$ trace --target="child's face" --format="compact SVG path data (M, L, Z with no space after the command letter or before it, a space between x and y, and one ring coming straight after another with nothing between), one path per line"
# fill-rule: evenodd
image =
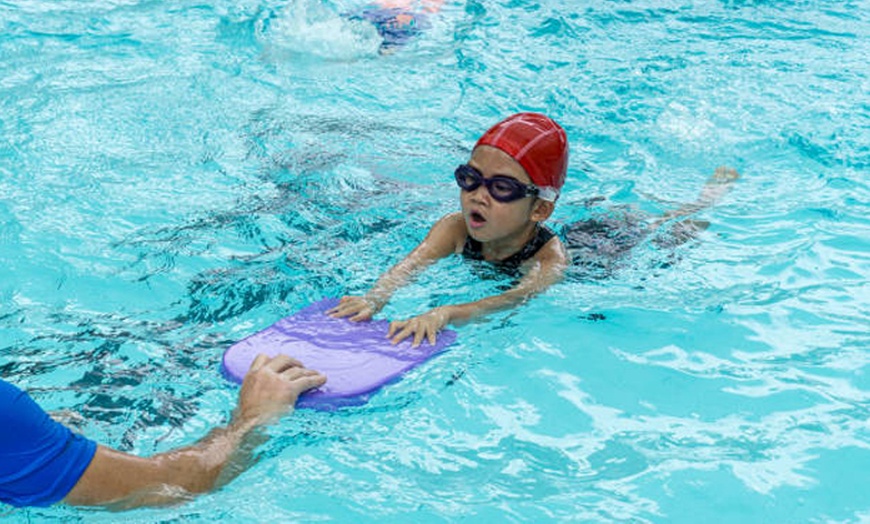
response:
M536 222L546 219L549 214L545 209L549 203L530 196L506 203L495 200L489 193L484 184L472 191L461 190L460 196L462 211L468 232L474 239L483 243L493 242L500 243L517 243L521 246L527 240L528 232ZM511 177L524 184L532 184L531 180L522 166L506 153L492 146L478 146L474 151L468 163L487 178L498 175Z

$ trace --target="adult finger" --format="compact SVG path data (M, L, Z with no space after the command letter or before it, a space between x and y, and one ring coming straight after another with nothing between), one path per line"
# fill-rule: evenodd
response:
M308 374L296 377L289 381L300 391L305 391L319 387L323 385L327 382L327 376L317 373L313 374Z
M291 368L298 367L304 367L301 361L284 354L279 354L272 359L267 365L272 370L279 373Z
M293 380L299 377L305 376L316 375L322 374L316 370L311 369L302 367L292 367L281 371L281 376L289 380Z
M262 367L269 362L270 358L266 355L261 353L256 356L249 368L248 372L254 372L258 370Z

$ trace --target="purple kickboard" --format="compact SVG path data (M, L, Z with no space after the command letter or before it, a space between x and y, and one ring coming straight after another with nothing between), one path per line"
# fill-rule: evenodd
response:
M221 368L226 379L240 383L258 353L273 357L281 353L298 359L307 367L325 374L328 380L325 385L301 395L296 406L327 411L366 403L371 395L384 385L399 378L406 372L438 354L455 341L456 333L450 329L440 332L434 346L425 341L418 348L412 348L409 338L394 346L386 337L390 321L384 320L357 322L329 317L324 312L338 304L338 299L328 298L314 303L229 347L224 353Z

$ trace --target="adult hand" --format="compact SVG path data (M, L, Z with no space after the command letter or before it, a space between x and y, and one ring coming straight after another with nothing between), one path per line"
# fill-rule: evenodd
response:
M223 484L249 467L254 461L252 451L254 443L250 437L257 434L256 427L270 422L291 408L301 393L325 383L326 377L315 371L304 368L299 361L286 356L268 357L260 354L254 361L243 382L239 395L238 406L229 425L214 429L206 436L193 445L175 449L147 458L131 455L99 445L90 464L64 500L72 505L102 505L117 509L170 504L189 500L192 494L210 491Z
M340 299L339 304L325 313L334 318L340 318L349 317L349 320L356 322L360 321L369 320L381 309L376 302L366 297L349 296L345 296Z
M446 326L451 321L449 307L440 307L432 309L428 312L404 321L395 321L391 323L387 336L391 341L392 344L396 344L413 335L412 347L418 347L424 338L428 339L429 343L434 346L438 332Z
M256 357L244 379L240 392L236 416L242 421L256 425L268 423L293 407L301 393L323 385L327 380L325 376L316 371L304 368L301 362L285 355L281 355L271 358L261 354Z

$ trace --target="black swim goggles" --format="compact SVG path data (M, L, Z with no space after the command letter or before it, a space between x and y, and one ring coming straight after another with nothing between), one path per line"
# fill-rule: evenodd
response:
M480 171L467 164L462 164L456 168L454 175L457 183L462 190L473 191L483 184L493 199L503 203L507 203L530 196L538 196L539 188L533 185L527 185L511 177L502 175L495 175L489 178L485 178Z

